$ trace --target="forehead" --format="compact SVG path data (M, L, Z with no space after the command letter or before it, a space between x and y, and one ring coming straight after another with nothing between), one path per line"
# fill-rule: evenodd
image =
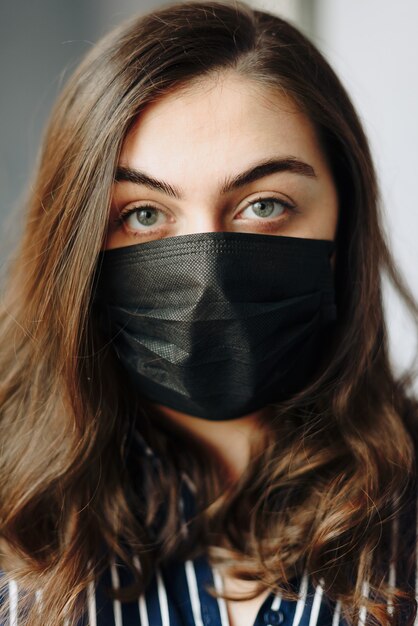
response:
M262 84L232 72L226 72L192 81L182 88L174 89L146 107L141 113L124 141L119 162L131 166L145 167L154 172L164 172L167 177L178 176L180 171L185 175L198 172L200 177L205 175L201 168L210 166L211 173L238 170L254 160L280 154L314 160L323 159L314 127L308 118L280 88Z

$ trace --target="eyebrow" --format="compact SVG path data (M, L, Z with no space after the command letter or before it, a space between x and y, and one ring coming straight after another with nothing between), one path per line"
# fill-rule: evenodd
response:
M312 178L316 178L316 174L312 166L293 157L287 157L285 158L272 158L262 162L235 176L224 180L221 190L222 194L244 187L244 186L271 174L283 172L288 172ZM166 182L155 179L144 172L130 167L122 166L118 166L115 174L114 181L119 182L126 181L145 186L149 188L161 191L168 195L177 199L181 199L182 195L181 189L174 187Z

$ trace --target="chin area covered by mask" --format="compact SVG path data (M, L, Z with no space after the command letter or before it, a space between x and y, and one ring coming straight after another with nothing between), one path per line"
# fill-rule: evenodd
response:
M208 232L171 237L101 252L98 266L97 301L100 312L100 324L135 386L149 400L206 420L231 420L287 398L305 386L315 371L327 342L327 334L336 318L334 280L330 257L334 249L334 241L236 232Z

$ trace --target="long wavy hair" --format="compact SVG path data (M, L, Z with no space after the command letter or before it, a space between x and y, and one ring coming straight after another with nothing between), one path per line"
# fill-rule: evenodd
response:
M418 308L390 253L381 222L376 176L364 130L345 90L323 56L299 31L282 19L239 2L202 1L170 4L124 23L97 43L71 76L56 103L46 131L35 178L28 195L25 231L11 262L1 310L0 397L0 497L1 549L4 566L26 592L27 606L23 623L33 626L55 626L67 618L73 624L82 610L88 586L114 554L131 569L136 581L131 588L112 591L120 599L135 599L148 583L158 562L171 556L186 558L207 550L211 561L228 567L233 575L259 581L259 589L279 590L285 597L296 598L290 582L293 576L307 571L331 598L340 599L348 621L354 623L364 605L373 624L399 623L402 602L415 611L414 592L388 580L387 540L396 517L414 497L418 424L418 405L412 391L413 369L395 375L390 359L382 296L382 280L389 280L416 322ZM317 373L301 392L271 408L262 445L254 445L249 466L237 482L224 485L209 454L195 441L177 433L174 447L168 427L158 421L139 394L127 385L111 345L98 331L94 299L94 279L106 233L112 186L123 139L145 106L173 90L188 87L192 81L225 69L289 95L315 126L337 186L339 201L335 279L338 319ZM146 501L132 484L131 471L140 476L145 470L128 455L133 416L135 427L164 460L163 469L147 479ZM196 515L189 541L180 541L178 507L180 475L183 468L198 486ZM164 502L168 513L155 538L150 531ZM30 599L41 588L42 612L31 608ZM412 567L413 553L402 567ZM140 568L136 567L132 554L139 555ZM371 592L364 596L365 580Z

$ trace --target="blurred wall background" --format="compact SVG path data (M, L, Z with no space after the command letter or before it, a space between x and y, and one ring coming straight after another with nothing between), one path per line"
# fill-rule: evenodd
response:
M325 0L248 0L250 4L279 14L291 20L309 36L331 62L354 100L369 136L380 179L386 228L394 254L414 294L418 299L418 213L416 183L418 176L418 41L415 32L418 16L418 2L414 0ZM3 232L8 228L17 232L18 214L35 163L43 129L55 97L80 58L102 34L129 16L168 3L158 0L15 0L0 6L0 222ZM394 361L397 368L407 363L418 348L412 341L411 321L405 316L399 303L388 288L385 296ZM11 240L10 235L1 237L0 263L4 263Z

